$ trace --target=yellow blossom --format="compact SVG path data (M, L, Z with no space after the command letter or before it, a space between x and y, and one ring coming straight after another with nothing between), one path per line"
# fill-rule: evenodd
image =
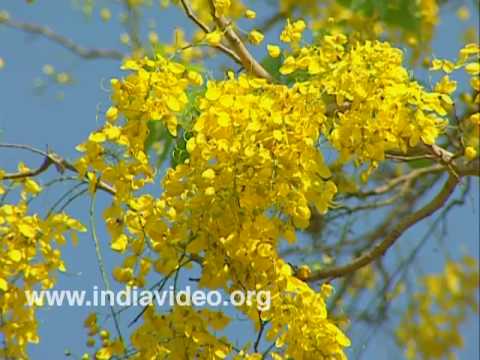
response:
M254 30L249 33L249 39L251 43L256 45L260 44L263 40L264 39L264 35L260 32L256 30Z
M279 57L281 53L281 49L280 47L276 45L268 44L267 46L267 50L270 56L274 58L275 58Z
M247 9L245 12L245 17L249 19L255 19L256 17L256 12L250 9Z

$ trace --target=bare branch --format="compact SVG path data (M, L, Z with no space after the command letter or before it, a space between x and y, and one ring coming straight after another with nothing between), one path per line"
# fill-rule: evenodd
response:
M365 197L375 195L381 195L389 192L399 185L403 183L407 183L412 181L424 175L438 172L445 171L445 167L439 164L434 165L414 170L406 174L392 179L386 183L373 189L369 191L360 192L352 194L352 196L359 197Z
M455 175L450 174L448 179L439 193L430 202L420 209L407 216L395 226L391 232L386 236L382 242L366 253L353 260L349 263L345 265L326 269L315 272L307 281L314 281L322 279L331 279L343 276L351 273L369 264L379 257L383 256L386 252L406 230L420 221L429 216L443 206L453 192L459 180Z
M28 23L18 22L4 17L0 17L0 24L32 34L44 37L53 42L58 44L79 56L86 59L97 59L101 58L119 60L123 59L125 55L117 50L105 49L95 49L83 47L77 44L72 40L57 33L53 32L50 28L39 25Z
M268 322L267 321L263 321L261 317L261 313L259 310L258 314L259 322L259 329L254 345L254 350L256 353L260 350L259 349L260 342L266 326Z
M480 177L480 158L478 157L472 161L469 162L464 165L457 168L458 171L461 176L473 176Z
M4 175L1 179L4 180L17 180L26 178L30 177L34 177L39 175L47 170L53 163L53 162L50 157L47 156L42 163L37 169L29 171L24 172L8 173Z
M16 180L29 177L35 177L48 170L51 165L55 165L56 169L61 173L67 170L74 172L78 174L78 171L75 166L54 152L46 152L27 145L19 144L14 144L0 143L0 148L19 149L25 150L44 156L44 161L40 167L35 170L26 172L8 173L3 176L2 180ZM116 195L116 190L110 185L102 181L98 181L96 188L107 192L112 195Z
M386 183L378 187L368 191L353 193L349 196L364 197L375 195L381 195L389 192L402 183L409 182L417 178L427 174L436 173L444 171L451 170L459 177L466 176L480 176L480 159L478 158L472 161L461 163L459 159L455 159L455 155L448 151L437 145L434 145L426 147L431 151L431 158L438 159L440 163L414 170L404 175L392 179ZM418 157L425 158L426 155L418 155ZM411 160L411 158L407 156L406 160ZM396 157L398 155L392 155Z

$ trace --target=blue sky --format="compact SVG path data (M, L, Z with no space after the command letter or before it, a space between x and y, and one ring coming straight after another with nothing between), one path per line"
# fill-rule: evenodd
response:
M109 95L102 85L108 84L108 79L120 76L119 62L112 60L85 61L45 39L30 36L16 30L0 28L0 55L6 64L0 75L0 141L5 142L28 144L44 149L48 146L66 158L73 159L77 156L74 146L84 140L92 130L100 126L97 116L109 107ZM114 48L122 50L118 37L122 29L116 20L106 25L100 22L97 12L92 19L87 19L78 11L72 11L72 2L63 0L39 1L31 7L23 1L12 1L3 1L0 6L9 12L13 18L21 21L45 24L87 47ZM41 343L30 348L31 359L62 359L66 348L80 355L85 349L86 334L82 326L83 321L89 310L84 308L66 308L44 309L39 312ZM466 252L478 257L479 246L478 213L479 190L477 181L471 196L463 207L454 209L448 219L450 231L445 241L449 252L454 255ZM67 246L63 252L69 273L59 276L58 288L87 289L101 283L95 256L94 246L89 235L84 235L77 247ZM443 10L441 24L433 44L434 54L440 57L454 58L460 47L462 28L456 19L453 6ZM41 68L46 64L52 64L57 70L72 72L75 82L73 86L64 87L50 84L41 95L35 94L33 83L37 78L46 79ZM365 350L363 358L376 359L401 359L403 355L392 356L393 343L381 329ZM171 30L176 26L190 27L188 20L179 11L169 10L155 17L162 41L170 39ZM478 318L472 318L464 327L466 346L459 354L459 359L473 359L478 353ZM26 152L5 150L0 151L0 167L12 170L20 160L34 168L43 160ZM435 242L430 242L422 251L419 258L423 272L436 272L442 269L443 261ZM120 257L109 251L107 235L100 223L99 234L108 269L119 261ZM87 225L88 199L81 199L68 208L71 214ZM59 188L48 190L45 195L32 204L35 209L44 209L59 197ZM403 236L402 242L415 242L424 232L429 224L428 220ZM251 328L240 322L238 326L228 328L229 335L242 333L241 338L255 338ZM99 210L108 203L108 196L100 195L98 201ZM124 326L136 315L134 311L121 319ZM353 341L362 341L365 337L361 328ZM472 23L478 22L478 14L473 13ZM60 90L64 93L62 101L57 99ZM257 3L254 8L266 8L263 4ZM109 309L100 309L100 313L107 314ZM49 176L55 175L52 169Z

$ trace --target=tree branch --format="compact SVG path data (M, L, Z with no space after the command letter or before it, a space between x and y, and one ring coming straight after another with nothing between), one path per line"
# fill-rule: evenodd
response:
M395 226L391 232L386 236L382 242L366 253L355 259L346 265L324 269L316 272L307 281L314 281L322 279L331 279L343 276L351 273L369 264L376 259L384 255L387 251L403 233L418 222L431 215L436 211L443 206L453 192L459 180L455 175L451 174L441 190L430 202L420 209L413 213L407 216Z
M61 173L68 170L78 174L78 171L75 166L54 152L46 152L27 145L19 144L0 143L0 148L19 149L30 151L30 152L44 156L44 161L37 169L26 172L6 173L0 180L16 180L29 177L35 177L48 170L51 165L55 165L56 169ZM112 195L116 195L116 190L110 185L102 181L99 181L96 187Z
M371 190L360 192L355 193L351 194L351 196L363 198L364 197L374 196L386 194L395 188L399 185L403 183L410 182L424 175L438 172L445 171L445 166L438 164L436 164L431 166L420 168L412 171L408 173L394 178L390 180L384 184L377 187Z
M197 17L194 13L188 1L186 0L181 0L181 3L184 10L188 18L189 18L199 27L206 33L207 33L211 32L210 28Z
M233 29L230 22L225 17L216 15L215 5L213 0L209 0L211 14L218 26L224 33L232 49L238 56L247 72L251 73L258 77L263 78L269 81L273 80L272 76L268 72L251 54L240 38Z
M53 32L50 28L39 25L28 23L18 22L5 17L0 17L0 24L32 34L44 37L53 42L58 44L79 56L86 59L95 59L104 58L118 60L123 60L124 54L116 50L104 49L92 49L83 47L77 44L72 40L57 33Z
M187 17L191 19L194 23L206 33L211 32L211 29L196 16L187 0L181 0L181 3L185 13L186 13ZM223 45L224 44L220 44L212 47L219 50L227 55L233 59L238 65L243 65L242 61L236 53L229 48Z

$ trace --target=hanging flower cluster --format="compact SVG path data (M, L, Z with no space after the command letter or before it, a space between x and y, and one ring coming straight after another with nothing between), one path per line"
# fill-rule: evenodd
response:
M304 71L309 75L307 83L318 88L324 98L330 98L335 108L326 136L332 144L340 153L343 160L354 159L360 162L369 161L374 168L383 159L387 151L394 150L406 151L421 141L427 144L433 144L446 125L445 115L452 103L451 97L442 92L428 92L418 82L411 80L402 64L403 56L401 51L386 43L368 41L349 45L345 36L341 35L326 35L319 46L306 47L287 57L280 69L281 74L288 75Z
M423 359L437 359L454 356L453 350L463 346L460 327L467 317L468 312L478 312L478 287L479 279L478 264L476 260L470 257L464 257L461 262L448 261L442 274L426 275L421 282L423 289L415 293L409 306L403 317L396 334L399 342L404 347L408 359L415 359L419 357Z
M75 244L77 237L77 232L86 232L85 227L76 220L63 213L53 213L45 219L36 214L29 214L28 201L32 196L36 196L42 189L35 181L29 178L16 181L21 185L20 201L16 204L0 204L0 331L3 337L3 343L0 347L0 357L5 358L25 359L28 344L39 342L37 330L36 309L44 304L38 303L30 304L27 293L35 290L52 288L56 281L56 273L67 271L61 256L60 247L66 244L66 233L70 236ZM28 168L21 164L19 168L20 172L29 172ZM0 181L5 173L0 168ZM0 185L0 194L5 191Z

